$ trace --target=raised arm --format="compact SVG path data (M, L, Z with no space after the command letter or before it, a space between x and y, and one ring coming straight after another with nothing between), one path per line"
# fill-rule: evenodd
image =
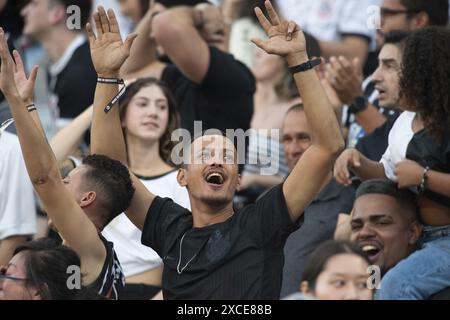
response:
M106 250L98 235L96 228L79 206L70 192L65 188L60 175L56 159L42 131L32 118L31 114L35 113L32 117L38 117L36 110L29 113L25 107L31 100L37 69L33 69L31 77L24 82L18 87L15 81L15 74L24 71L13 60L9 54L3 30L0 30L0 53L1 59L0 86L9 104L16 123L16 128L27 170L34 187L40 198L45 209L67 244L78 253L84 266L82 272L86 273L88 279L95 279L101 271L101 267L106 257Z
M134 32L138 35L130 51L130 58L125 61L120 70L120 76L127 78L133 78L141 73L145 73L146 76L151 76L157 78L159 78L165 65L157 61L156 42L151 36L152 30L152 21L154 17L159 11L159 5L154 3L154 0L150 0L149 8L145 15L139 22Z
M197 28L203 25L203 29L210 28L220 28L220 24L223 23L218 16L213 16L220 11L214 12L214 5L202 4L202 6L191 7L183 6L177 6L159 14L154 18L153 23L154 35L158 44L163 48L165 52L186 77L196 83L201 83L206 75L209 67L210 59L210 52L207 44Z
M120 31L113 10L105 11L103 7L99 7L94 14L94 18L96 26L97 36L94 35L91 25L87 23L87 32L89 37L92 60L99 77L117 79L119 75L119 70L129 55L131 46L136 36L132 34L123 43L120 35ZM109 112L104 112L105 106L119 93L119 88L117 84L112 84L98 83L95 91L93 118L91 132L91 153L106 155L113 159L119 160L126 166L127 162L126 147L121 125L118 102L114 104ZM128 217L139 229L143 228L147 211L155 196L150 193L144 185L130 172L133 182L135 188L135 192L129 208L126 212Z
M319 192L332 168L334 161L344 147L344 143L336 116L314 70L309 70L304 72L299 72L294 75L295 82L303 100L305 113L312 130L312 145L302 156L293 170L284 183L283 190L292 221L296 221L302 214L304 210ZM269 54L277 54L286 58L289 66L293 67L308 62L305 39L303 33L294 22L281 21L269 1L265 1L265 5L270 17L270 22L259 8L254 9L261 25L269 37L267 41L257 39L252 41Z

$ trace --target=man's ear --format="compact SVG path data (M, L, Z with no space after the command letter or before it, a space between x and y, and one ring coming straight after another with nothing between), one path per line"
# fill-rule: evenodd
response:
M414 29L423 28L429 26L430 21L429 17L427 13L423 11L422 11L418 13L412 18L412 25Z
M33 300L43 300L42 296L41 295L37 289L33 287L28 287L28 291L30 295L32 301ZM44 285L48 292L48 286L49 285L45 284Z
M181 168L178 170L177 179L177 180L180 186L185 187L187 187L187 181L186 177L187 173L185 168Z
M422 233L422 228L420 224L416 221L410 224L409 229L408 244L411 246L415 246Z
M93 203L96 199L96 192L94 191L90 191L83 194L80 201L80 207L83 208L87 207Z
M240 174L238 174L237 183L236 190L238 193L241 189L241 183L242 175Z
M66 22L65 21L67 17L65 8L63 5L57 4L59 5L55 5L50 11L50 20L51 24L55 25L60 23L62 21Z

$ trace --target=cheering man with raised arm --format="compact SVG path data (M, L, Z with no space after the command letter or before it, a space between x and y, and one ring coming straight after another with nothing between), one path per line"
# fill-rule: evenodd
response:
M62 180L56 159L47 141L35 107L32 103L32 94L38 67L33 68L29 80L25 75L22 61L16 50L13 60L9 53L3 30L0 27L0 53L1 59L0 88L9 104L16 123L16 128L28 173L35 189L49 217L63 239L65 244L72 248L80 257L83 284L91 287L106 298L117 299L121 288L124 284L124 277L113 249L112 243L106 241L100 234L104 226L129 206L134 191L128 171L120 162L103 156L92 155L83 160L83 164L75 169Z
M337 120L313 68L317 61L309 61L303 33L294 23L281 21L268 0L265 4L270 17L269 21L258 7L255 11L261 25L269 37L267 41L254 40L255 44L270 54L277 54L286 58L292 70L298 88L302 93L306 115L312 130L312 146L306 151L284 183L275 187L255 203L234 212L232 199L240 184L240 177L238 173L237 152L231 140L221 135L205 135L195 139L187 150L187 161L178 173L178 182L188 189L192 212L175 204L171 199L163 199L152 194L133 176L136 191L130 207L126 212L131 221L143 231L142 243L153 248L164 260L163 291L165 299L279 299L283 262L283 246L289 234L297 228L304 209L317 194L331 170L334 161L344 145ZM125 163L126 151L120 123L118 107L113 105L109 113L103 110L118 93L118 76L118 71L128 55L130 39L122 43L114 13L98 8L97 35L88 27L93 62L101 80L97 87L95 98L92 137L92 148L94 152L108 155Z

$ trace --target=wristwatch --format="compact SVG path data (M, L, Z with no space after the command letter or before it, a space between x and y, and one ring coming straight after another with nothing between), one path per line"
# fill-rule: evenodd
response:
M350 105L349 107L349 111L354 114L362 111L366 109L369 103L366 97L364 96L357 96Z
M322 61L320 58L315 58L317 59L310 60L305 63L296 66L290 67L288 68L293 76L295 73L307 71L313 68L318 65L320 65Z

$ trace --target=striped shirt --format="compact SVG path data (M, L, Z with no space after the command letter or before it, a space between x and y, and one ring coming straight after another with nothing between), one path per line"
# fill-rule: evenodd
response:
M248 155L244 171L247 172L260 175L275 175L285 177L288 175L289 171L286 161L285 162L283 147L279 140L279 139L272 138L259 132L252 130L249 140Z

